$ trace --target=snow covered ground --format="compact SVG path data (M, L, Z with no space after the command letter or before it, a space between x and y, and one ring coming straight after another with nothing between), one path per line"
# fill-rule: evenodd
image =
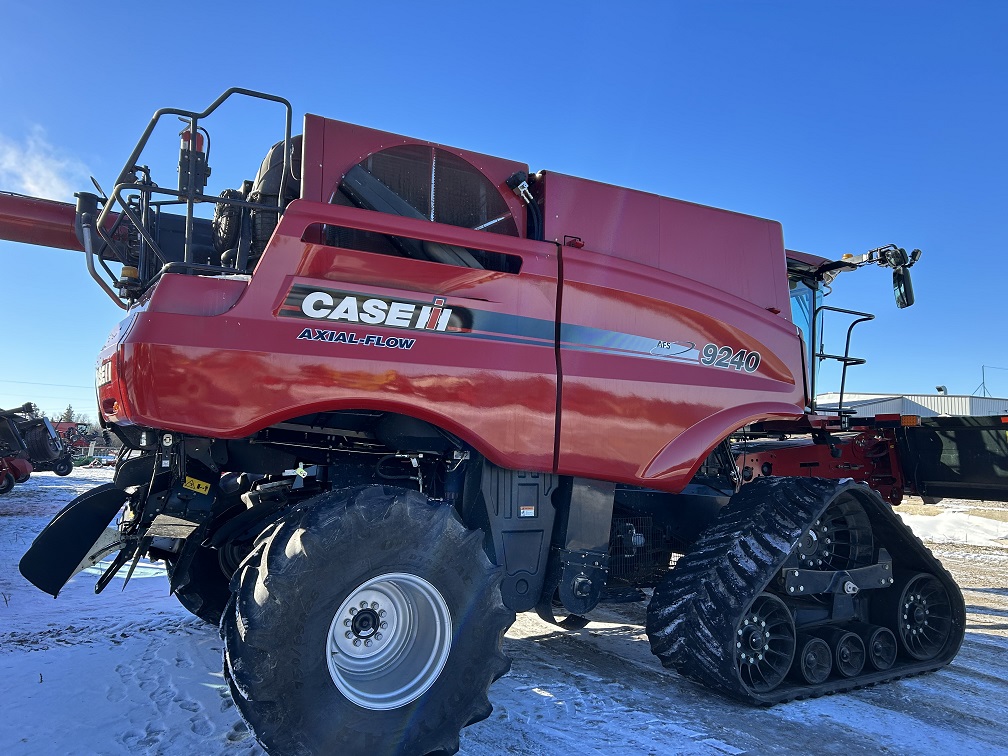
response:
M901 514L902 519L924 540L942 544L954 543L977 546L1002 546L1008 548L1008 522L996 520L969 512L953 503L942 502L944 511L934 516Z
M773 753L898 754L1008 753L1008 545L1008 523L962 513L952 506L937 516L907 515L910 525L926 537L963 587L969 614L966 639L957 660L941 672L839 696L756 709L734 704L663 669L650 653L643 630L644 606L624 605L598 611L598 620L576 633L560 632L531 615L520 615L505 643L514 661L512 672L492 687L493 716L463 731L462 754L486 756L493 754L760 754ZM27 584L17 571L17 561L40 529L75 495L111 477L111 470L78 469L66 479L39 473L0 500L0 754L262 754L238 715L221 677L221 643L216 630L191 616L168 594L163 570L152 564L137 570L125 592L118 578L98 597L93 592L96 574L78 575L55 601Z

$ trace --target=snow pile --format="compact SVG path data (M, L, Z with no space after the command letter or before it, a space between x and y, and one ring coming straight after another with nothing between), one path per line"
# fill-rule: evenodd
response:
M924 540L939 543L955 543L979 546L991 546L1008 548L1008 523L960 511L946 511L934 516L902 514L898 508L895 510L916 535Z

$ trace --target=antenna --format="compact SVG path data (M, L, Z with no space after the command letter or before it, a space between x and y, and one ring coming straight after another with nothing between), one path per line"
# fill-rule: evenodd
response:
M983 397L992 397L986 387L986 375L985 373L986 369L999 370L1008 372L1008 368L1005 367L981 365L982 375L982 382L974 391L971 395L976 395L979 391Z

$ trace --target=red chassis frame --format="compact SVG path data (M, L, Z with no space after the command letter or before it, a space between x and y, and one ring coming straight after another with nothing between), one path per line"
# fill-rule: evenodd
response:
M849 431L828 434L823 430L801 434L803 429L792 429L802 435L774 440L741 441L737 446L736 464L741 471L744 483L765 476L819 477L837 480L852 479L866 484L894 506L900 504L909 484L903 473L894 428L875 427L874 419L868 417L864 424ZM820 418L824 427L827 422L837 418ZM783 430L785 424L775 423L775 427Z

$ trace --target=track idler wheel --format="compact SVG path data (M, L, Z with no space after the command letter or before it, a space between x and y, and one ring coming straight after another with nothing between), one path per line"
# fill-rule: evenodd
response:
M832 670L832 651L828 643L821 638L813 636L798 636L798 650L791 676L796 682L817 685L826 681Z
M794 622L789 610L782 600L771 594L761 593L754 601L737 626L735 660L740 680L745 687L757 693L764 693L774 689L783 681L791 666L796 648L796 635Z
M840 630L835 630L829 634L829 641L833 650L834 662L837 672L844 677L850 678L859 675L864 667L866 656L865 645L860 636L853 632Z
M867 662L874 670L885 671L891 668L896 660L898 649L896 637L892 631L885 627L861 624L852 628L860 636L864 644L867 656Z

